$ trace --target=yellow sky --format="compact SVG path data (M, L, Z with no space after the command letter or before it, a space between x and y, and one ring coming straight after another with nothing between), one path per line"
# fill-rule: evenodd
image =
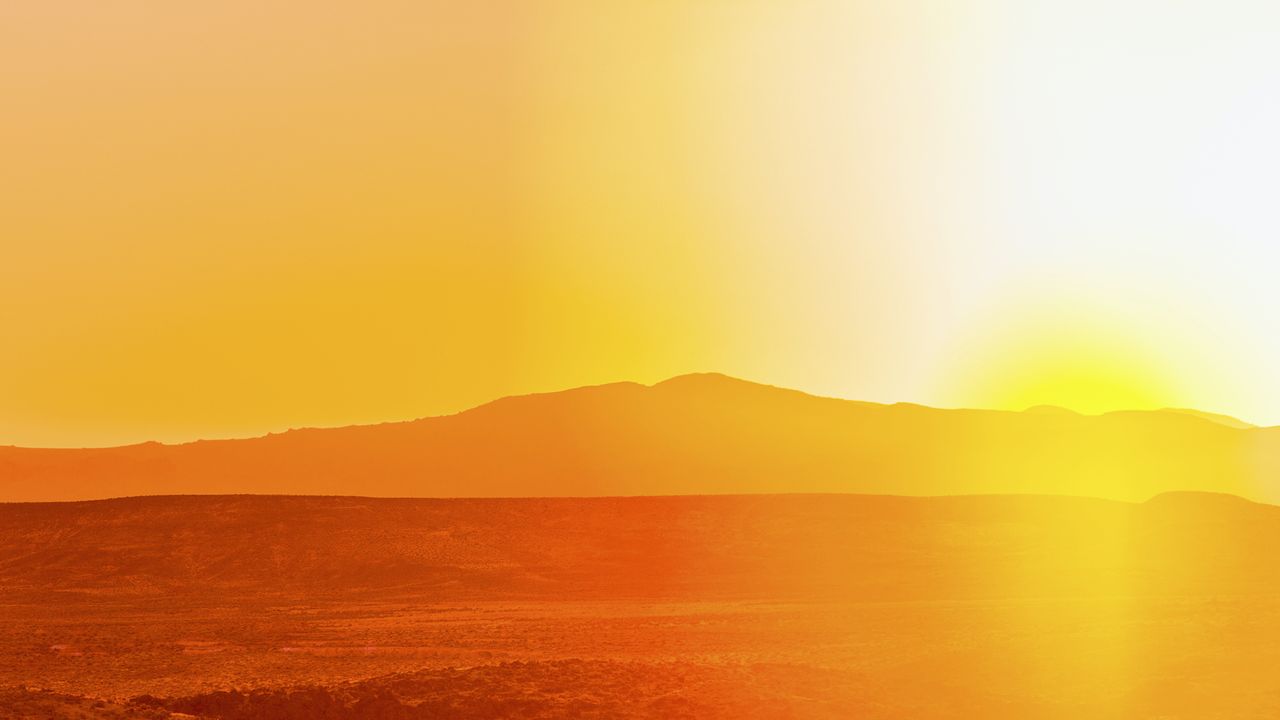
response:
M1278 12L1267 3L1043 2L374 2L333 6L282 2L171 3L54 1L5 4L0 11L0 328L0 444L79 445L250 435L297 426L371 422L455 411L500 395L709 369L826 394L876 400L1009 407L1049 402L1095 412L1122 406L1187 405L1280 423L1280 336L1269 328L1280 299L1273 192L1280 166Z

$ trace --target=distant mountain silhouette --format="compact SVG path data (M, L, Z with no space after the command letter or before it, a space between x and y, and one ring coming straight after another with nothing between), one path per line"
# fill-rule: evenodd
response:
M1227 426L1239 429L1243 429L1256 428L1257 426L1234 417L1222 414L1208 412L1191 409L1179 408L1166 408L1164 412L1180 413L1189 415Z
M0 501L77 500L131 495L259 493L431 497L592 496L790 492L844 492L925 495L985 493L1075 494L1138 501L1172 489L1225 492L1268 501L1267 479L1280 469L1280 428L1237 427L1187 411L1125 412L1090 417L1068 412L1017 412L939 409L904 403L891 405L824 398L713 374L679 376L652 386L622 383L501 399L456 415L377 425L297 430L253 439L204 441L172 446L153 443L106 449L0 448Z
M1055 405L1037 405L1029 407L1024 410L1025 413L1034 414L1063 415L1076 415L1080 414L1073 410Z

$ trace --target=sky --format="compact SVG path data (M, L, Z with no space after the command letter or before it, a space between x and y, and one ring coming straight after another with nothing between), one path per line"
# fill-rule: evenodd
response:
M1280 341L1273 318L1280 305L1280 221L1273 195L1280 182L1280 7L1271 2L807 0L291 3L272 0L184 3L50 1L0 5L0 445L83 446L249 436L296 427L378 422L454 412L506 395L707 370L849 399L1011 409L1050 403L1086 412L1178 406L1228 413L1256 423L1280 424Z

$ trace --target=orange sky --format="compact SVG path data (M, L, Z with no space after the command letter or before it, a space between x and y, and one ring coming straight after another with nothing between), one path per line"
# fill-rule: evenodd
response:
M1278 299L1264 273L1269 197L1200 192L1205 171L1225 186L1256 187L1276 145L1264 100L1273 12L1237 3L1202 17L1184 8L1152 25L1146 3L1011 6L988 0L961 9L935 2L370 2L351 7L272 2L173 3L49 1L0 8L0 144L0 244L0 444L79 445L251 435L297 426L374 422L455 411L501 395L625 379L649 382L688 371L713 370L822 393L886 401L1008 406L1050 401L1096 411L1120 405L1192 405L1280 421L1280 385L1264 379L1280 348L1255 309ZM990 368L1013 365L1019 385L993 386ZM1146 111L1181 123L1154 132L1140 121ZM1246 149L1222 148L1222 136L1252 140ZM1094 49L1083 65L1073 53L1082 41ZM1150 92L1130 106L1133 86Z

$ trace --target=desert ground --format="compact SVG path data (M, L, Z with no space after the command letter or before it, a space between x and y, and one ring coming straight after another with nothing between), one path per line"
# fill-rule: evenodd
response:
M1280 509L1227 495L1166 494L1140 504L1066 497L986 496L931 498L843 495L788 495L577 499L405 500L335 497L197 496L0 505L0 700L0 717L119 718L631 718L1271 718L1280 713L1280 572L1261 550L1280 542Z

